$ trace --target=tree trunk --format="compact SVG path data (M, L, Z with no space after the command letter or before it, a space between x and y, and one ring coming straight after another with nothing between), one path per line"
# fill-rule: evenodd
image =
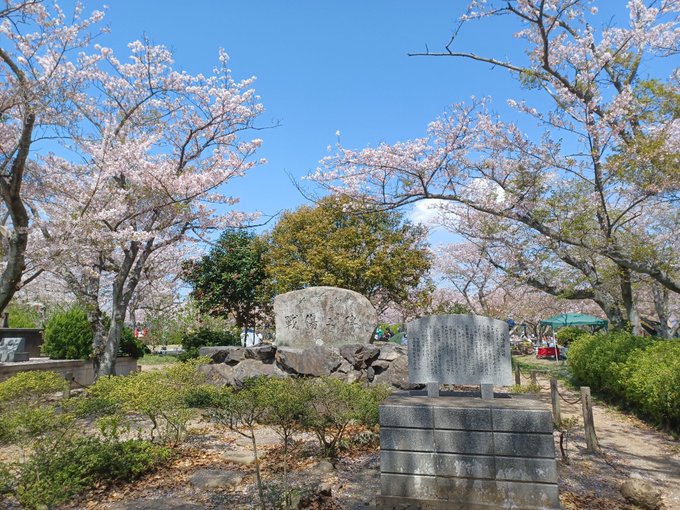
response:
M32 133L35 121L35 114L29 112L25 117L16 155L12 163L9 175L0 176L0 195L11 218L13 230L8 242L7 263L0 278L0 311L4 310L9 303L20 284L25 266L25 255L28 239L28 227L29 221L27 212L21 197L21 190L23 175L31 144Z
M668 339L672 338L674 333L673 329L669 325L670 316L669 307L669 290L656 282L652 284L652 292L655 308L660 325L657 333L660 337Z
M626 319L633 335L640 336L644 333L641 326L640 317L635 303L631 277L631 270L624 268L620 268L620 284L623 303L626 313Z

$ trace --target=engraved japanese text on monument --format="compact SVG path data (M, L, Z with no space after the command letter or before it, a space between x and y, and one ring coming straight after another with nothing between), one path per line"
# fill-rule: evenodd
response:
M408 324L408 336L409 380L412 384L434 382L450 384L475 385L479 384L512 385L512 379L508 326L504 321L474 315L439 315L421 318Z

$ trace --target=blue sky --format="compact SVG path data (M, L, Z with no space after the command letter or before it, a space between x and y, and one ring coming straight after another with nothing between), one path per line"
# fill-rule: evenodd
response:
M217 60L217 48L224 47L231 57L230 66L236 79L257 76L255 87L266 110L260 125L279 123L279 127L258 133L265 141L261 154L269 163L253 170L244 179L229 182L228 192L241 198L241 209L269 214L296 207L306 202L289 180L288 173L298 178L315 169L340 130L342 143L353 148L422 136L427 124L446 109L449 104L476 96L490 95L502 103L518 89L503 71L492 72L488 66L450 59L410 57L406 53L443 47L465 6L463 1L411 2L392 0L326 2L309 0L290 2L272 1L244 2L195 0L191 2L114 0L108 7L106 20L111 32L98 41L124 55L127 42L145 36L157 44L163 44L174 50L177 66L190 72L209 72ZM487 25L487 31L465 34L465 42L479 51L498 51L500 41L494 41L492 26ZM86 9L100 8L101 4L87 2Z
M341 1L257 1L245 2L197 0L190 2L174 0L114 0L108 7L106 20L111 32L98 41L125 55L127 42L145 36L157 44L163 44L174 50L177 67L193 73L210 71L217 60L217 48L224 47L231 57L230 66L236 79L256 75L256 89L266 110L260 121L262 126L279 123L279 127L256 134L265 140L260 156L269 160L267 165L252 170L243 180L231 181L225 191L241 199L240 209L270 215L306 203L287 175L299 178L314 170L340 130L343 145L354 148L422 136L426 126L452 103L467 100L472 96L490 96L497 111L510 114L504 103L509 98L520 98L527 95L507 73L484 64L452 58L408 57L408 52L442 49L468 2L460 0L418 2L401 0ZM459 35L459 48L497 57L521 57L520 43L511 37L507 18L471 25ZM86 9L100 8L102 4L87 2Z

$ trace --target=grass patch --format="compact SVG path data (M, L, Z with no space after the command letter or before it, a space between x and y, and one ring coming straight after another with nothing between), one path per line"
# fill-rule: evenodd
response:
M141 358L137 360L138 365L159 365L176 363L179 361L176 355L172 354L146 354Z

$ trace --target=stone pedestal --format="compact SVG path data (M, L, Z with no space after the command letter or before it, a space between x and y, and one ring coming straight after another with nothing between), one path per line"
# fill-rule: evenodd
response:
M435 398L398 394L388 398L380 408L381 448L381 493L378 497L377 508L383 510L410 509L433 510L482 510L509 508L559 510L559 503L551 411L546 405L536 400L520 396L487 400L476 397L460 397L456 396Z

